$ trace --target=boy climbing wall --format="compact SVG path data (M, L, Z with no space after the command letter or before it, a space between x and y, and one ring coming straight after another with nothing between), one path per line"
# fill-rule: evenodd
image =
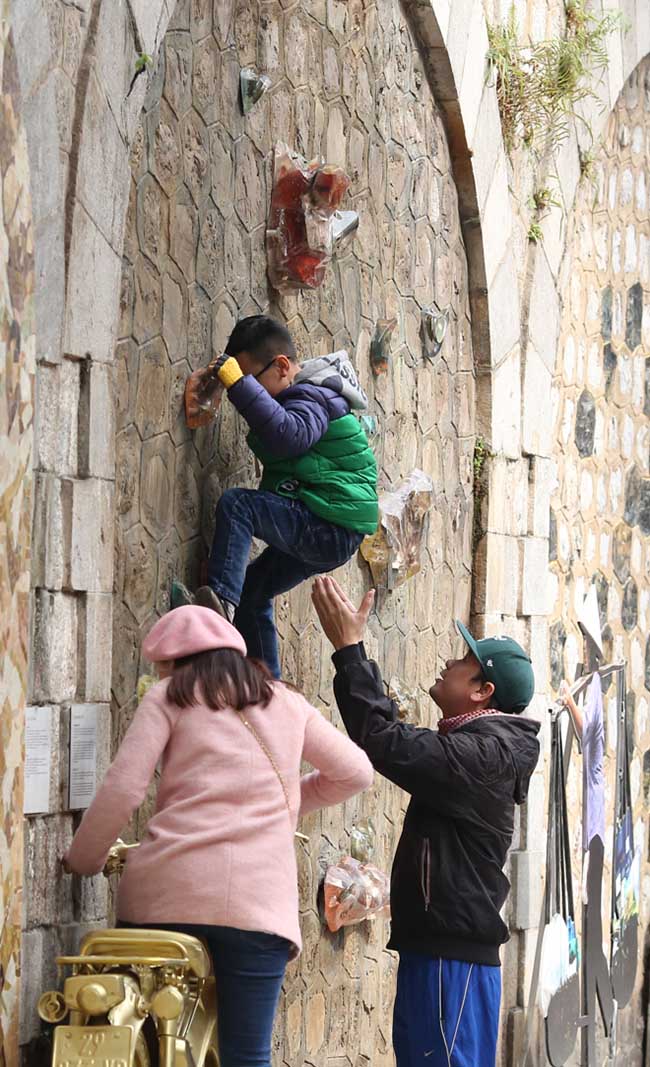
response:
M378 516L376 462L363 429L352 410L365 410L368 401L344 352L317 358L300 365L289 331L273 318L257 315L239 321L215 367L229 397L250 428L248 444L263 466L263 477L258 490L238 488L224 491L217 506L214 537L208 567L208 586L197 591L196 602L219 609L244 635L249 655L264 660L275 677L281 677L277 637L273 617L273 598L312 576L331 571L351 559L366 534L376 531ZM260 538L268 547L248 566L252 537Z

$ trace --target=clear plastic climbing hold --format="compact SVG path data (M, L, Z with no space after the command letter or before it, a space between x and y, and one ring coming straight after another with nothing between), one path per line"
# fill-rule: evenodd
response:
M242 110L243 114L248 114L252 108L267 91L271 85L271 80L267 74L258 74L253 68L245 67L240 72L240 90Z
M266 239L269 278L273 287L282 292L300 289L316 289L323 283L327 265L331 259L335 242L334 217L349 186L349 178L340 167L324 164L318 160L308 162L283 143L278 143L275 150L274 169L274 180ZM353 232L352 220L338 220L337 230L343 238L345 232Z
M352 828L350 832L350 849L352 858L362 863L368 863L374 855L376 839L376 832L372 819L367 819L359 820Z
M371 918L388 918L390 914L390 883L387 875L371 864L361 863L350 856L344 856L337 866L328 867L324 883L325 917L330 932L337 932L341 927L352 925Z
M418 692L417 688L408 688L403 681L403 680L396 676L392 676L389 682L389 686L388 695L396 704L398 711L398 716L401 721L407 721L413 724L419 724L421 718Z
M380 495L379 500L380 523L376 533L365 538L360 549L362 556L368 562L375 586L383 586L391 590L403 583L421 569L421 552L426 530L426 519L433 502L433 484L430 478L417 468L405 481L394 490Z
M397 323L396 317L389 319L381 319L377 321L374 334L370 346L370 361L372 372L376 376L387 372L389 361L392 335Z
M196 429L210 424L215 419L219 409L224 390L223 386L218 377L213 361L207 367L198 369L191 374L187 380L185 388L184 399L186 422L189 429Z

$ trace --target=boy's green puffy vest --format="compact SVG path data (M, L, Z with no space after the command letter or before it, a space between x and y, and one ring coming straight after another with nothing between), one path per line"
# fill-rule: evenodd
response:
M375 533L378 523L377 472L376 461L362 426L354 415L349 414L332 421L323 437L308 451L299 457L280 459L271 456L252 432L248 436L248 445L264 466L260 488L300 500L317 516L342 527L366 534Z

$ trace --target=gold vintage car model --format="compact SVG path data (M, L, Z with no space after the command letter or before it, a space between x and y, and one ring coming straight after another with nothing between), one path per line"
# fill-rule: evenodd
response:
M52 1067L219 1067L217 1040L215 981L209 954L200 940L180 933L149 929L104 929L84 936L78 955L57 958L58 965L72 969L65 981L63 991L48 991L39 998L39 1015L48 1023L55 1024ZM107 876L121 871L128 846L119 840L112 848L104 872Z

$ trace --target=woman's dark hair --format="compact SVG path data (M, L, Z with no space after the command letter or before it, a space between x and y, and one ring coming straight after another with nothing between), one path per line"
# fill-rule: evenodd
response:
M183 709L195 705L202 699L213 711L227 707L239 711L251 705L267 706L273 696L273 677L264 663L245 657L233 649L215 649L176 659L167 690L167 699Z

